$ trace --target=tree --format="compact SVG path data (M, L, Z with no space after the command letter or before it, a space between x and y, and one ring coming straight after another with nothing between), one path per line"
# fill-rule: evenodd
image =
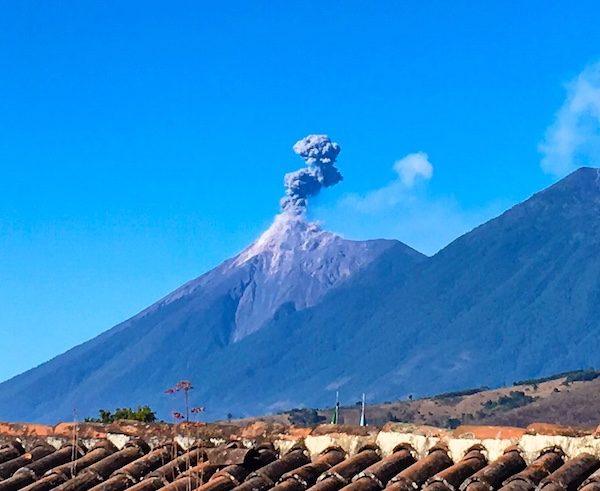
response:
M156 414L149 406L145 405L143 406L138 406L137 409L129 408L118 408L113 412L103 409L99 409L99 418L85 418L85 422L94 422L107 424L122 420L131 420L149 423L156 421Z

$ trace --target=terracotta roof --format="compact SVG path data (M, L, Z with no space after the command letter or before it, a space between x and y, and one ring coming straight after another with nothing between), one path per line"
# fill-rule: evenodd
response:
M0 491L350 491L535 491L600 491L600 440L595 434L581 434L570 429L545 428L545 435L510 428L466 427L452 432L428 427L390 426L383 429L325 426L303 432L289 428L283 433L255 424L234 432L215 427L215 438L205 426L205 438L191 439L180 434L167 434L160 428L161 438L150 437L147 429L146 438L122 433L103 433L100 428L72 433L70 442L66 430L61 441L55 431L28 430L20 438L0 445ZM233 441L223 441L223 433L229 433Z

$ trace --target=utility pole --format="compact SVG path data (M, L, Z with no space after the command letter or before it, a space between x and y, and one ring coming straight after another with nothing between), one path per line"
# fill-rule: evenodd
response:
M332 416L331 423L332 424L339 424L339 410L340 406L339 399L339 391L336 391L336 402L334 411Z
M362 394L362 399L361 412L359 426L364 427L362 426L367 426L365 415L365 393Z

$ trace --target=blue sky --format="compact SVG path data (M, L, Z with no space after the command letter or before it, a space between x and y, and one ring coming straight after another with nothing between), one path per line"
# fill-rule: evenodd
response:
M350 238L394 237L431 254L463 232L548 185L580 162L593 164L597 151L599 28L600 7L597 2L222 2L32 2L23 0L3 3L0 19L0 347L0 380L17 374L116 324L244 247L266 227L277 212L284 174L302 165L290 147L307 133L327 133L343 147L337 164L346 179L311 202L311 216ZM408 184L394 170L395 162L421 155L433 171Z

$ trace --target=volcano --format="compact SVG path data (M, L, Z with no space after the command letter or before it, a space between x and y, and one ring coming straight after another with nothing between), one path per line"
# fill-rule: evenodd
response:
M281 213L258 239L239 254L182 287L130 319L42 365L0 384L0 419L50 422L70 418L74 407L81 416L95 415L98 410L149 404L164 419L179 405L163 391L182 378L194 382L193 401L206 406L206 418L240 417L299 407L324 406L332 401L337 390L352 403L365 391L370 400L380 401L474 387L508 385L512 381L598 365L600 343L600 170L585 167L459 238L429 258L395 240L351 241L324 230L306 217L307 198L342 179L334 164L339 148L322 135L301 141L297 152L306 157L307 169L288 174Z
M400 242L388 240L351 241L324 230L301 214L284 212L276 217L272 225L252 244L238 255L224 262L216 268L189 282L130 319L42 365L0 385L0 418L10 420L54 421L70 417L74 408L82 415L94 415L100 408L149 404L167 418L170 403L163 390L179 379L202 380L214 365L210 360L216 357L225 361L233 344L244 345L247 338L283 312L295 312L315 305L331 290L342 284L390 249L400 250L410 265L426 257ZM209 415L222 415L217 411L209 411Z

